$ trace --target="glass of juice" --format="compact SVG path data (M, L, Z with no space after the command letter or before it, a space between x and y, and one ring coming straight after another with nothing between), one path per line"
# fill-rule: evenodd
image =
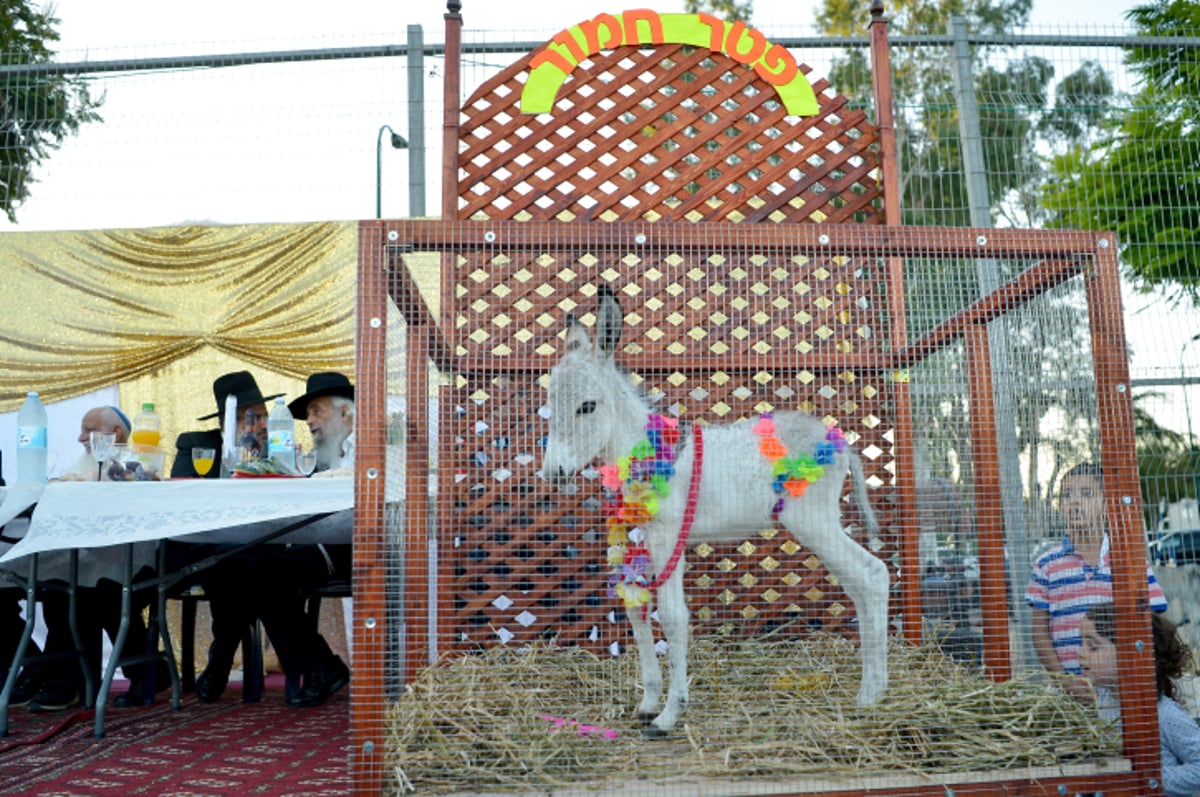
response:
M193 468L198 475L202 477L206 476L212 468L215 458L215 448L194 447L191 452Z

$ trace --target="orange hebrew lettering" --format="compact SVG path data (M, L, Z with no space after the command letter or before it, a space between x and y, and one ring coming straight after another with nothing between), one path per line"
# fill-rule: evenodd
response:
M594 53L619 46L623 43L623 31L620 23L612 14L602 13L591 20L580 23L578 27L584 34L587 52ZM602 27L608 32L607 40L602 42L599 35Z
M766 50L766 39L758 30L748 29L743 22L737 21L732 25L723 49L734 61L744 64L751 64L759 60ZM747 36L750 40L749 49L743 53L739 47Z
M786 48L779 44L774 44L758 63L754 64L754 71L761 77L773 86L782 86L791 82L798 75L798 67L793 56Z
M572 34L570 29L559 32L551 41L567 48L578 64L585 58L587 54L579 45L576 39Z
M536 69L541 66L548 64L557 67L565 74L569 74L577 64L569 61L559 52L550 46L548 46L535 55L531 61L531 69Z
M631 45L637 45L645 43L663 43L664 35L662 21L658 13L651 10L641 9L625 11L622 15L624 26L624 35L625 43ZM642 39L640 28L645 28L648 34L647 38Z
M552 111L558 90L571 72L590 55L623 45L642 46L649 44L679 43L723 53L736 62L751 67L757 75L775 88L788 115L816 115L819 111L819 105L812 86L801 72L792 54L782 45L767 41L763 34L741 22L730 24L710 14L662 14L646 9L635 9L616 15L604 13L561 32L531 58L529 76L521 95L520 109L524 113L548 113Z
M704 13L699 13L698 16L701 23L709 26L711 33L709 49L718 52L722 51L725 38L725 25L724 21L717 17Z

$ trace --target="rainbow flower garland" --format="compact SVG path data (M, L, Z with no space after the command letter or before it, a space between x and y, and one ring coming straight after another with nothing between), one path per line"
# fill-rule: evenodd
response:
M610 570L608 593L610 597L620 597L626 608L646 607L651 597L650 558L640 526L652 520L660 511L662 499L670 494L669 480L675 475L676 447L681 437L677 419L651 413L647 422L646 439L635 445L630 454L600 468L602 484L606 490L604 509L608 538L607 560ZM752 427L760 437L760 452L773 463L773 490L779 497L772 509L772 518L778 520L786 496L801 497L809 485L824 475L824 466L833 463L835 454L845 450L847 442L841 429L830 421L824 440L818 443L813 456L803 455L791 456L776 434L772 413L766 412Z
M607 559L610 569L608 593L610 597L620 597L628 609L645 606L650 601L649 556L639 526L652 520L659 512L662 498L669 496L669 480L675 473L675 447L680 439L677 419L652 413L647 420L647 438L634 446L630 454L619 458L615 464L601 466L600 470L603 485L607 492L604 508L608 533Z
M775 521L784 507L785 496L801 497L809 485L824 475L824 465L832 464L835 453L843 451L847 444L844 434L832 421L828 424L825 440L818 443L813 456L802 454L790 457L786 447L777 436L772 413L766 411L753 426L754 432L760 436L760 452L773 463L773 490L779 497L772 508L772 517Z

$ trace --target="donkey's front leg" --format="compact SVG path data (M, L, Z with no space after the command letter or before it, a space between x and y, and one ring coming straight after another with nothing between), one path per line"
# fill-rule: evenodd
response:
M669 683L665 708L646 730L650 736L663 735L672 729L688 704L688 677L687 662L689 642L689 614L683 590L683 565L682 560L676 570L660 588L658 595L658 609L659 619L668 648L669 662Z
M637 716L644 723L648 724L658 714L663 682L661 669L656 652L652 628L649 616L651 606L641 607L626 607L625 610L631 624L639 658L643 688L643 697L637 709Z

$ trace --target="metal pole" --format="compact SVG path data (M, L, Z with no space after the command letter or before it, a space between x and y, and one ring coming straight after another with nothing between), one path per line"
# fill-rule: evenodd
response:
M1028 573L1023 571L1029 562L1030 544L1022 506L1022 485L1019 467L1019 446L1016 435L1015 404L1012 392L1010 345L1006 329L1001 322L988 324L988 334L994 390L996 429L1001 465L1000 480L1006 545L1011 565L1009 576L1010 599L1021 627L1028 629L1032 622L1030 608L1020 599ZM975 92L971 50L965 16L954 15L950 23L955 65L952 77L958 113L971 226L991 228L990 202L982 143L979 108ZM981 295L986 295L998 287L999 280L994 261L976 260L976 275ZM1037 660L1028 634L1022 634L1018 644L1023 662L1032 666Z
M1195 458L1196 451L1188 391L1184 367L1184 355L1189 345L1194 342L1200 340L1200 333L1197 333L1185 342L1181 348L1179 357L1180 375L1180 384L1184 405L1187 429L1188 451L1188 466L1192 472L1193 498L1200 502L1200 474L1197 470Z
M426 216L425 173L425 161L426 153L424 119L425 115L424 86L425 76L423 34L421 25L410 25L407 29L408 100L409 174L409 217L422 217Z
M393 130L389 125L385 124L380 127L377 135L376 158L376 219L382 218L381 208L382 160L382 146L383 134L385 130L390 132L392 147L396 149L407 148L407 141Z

